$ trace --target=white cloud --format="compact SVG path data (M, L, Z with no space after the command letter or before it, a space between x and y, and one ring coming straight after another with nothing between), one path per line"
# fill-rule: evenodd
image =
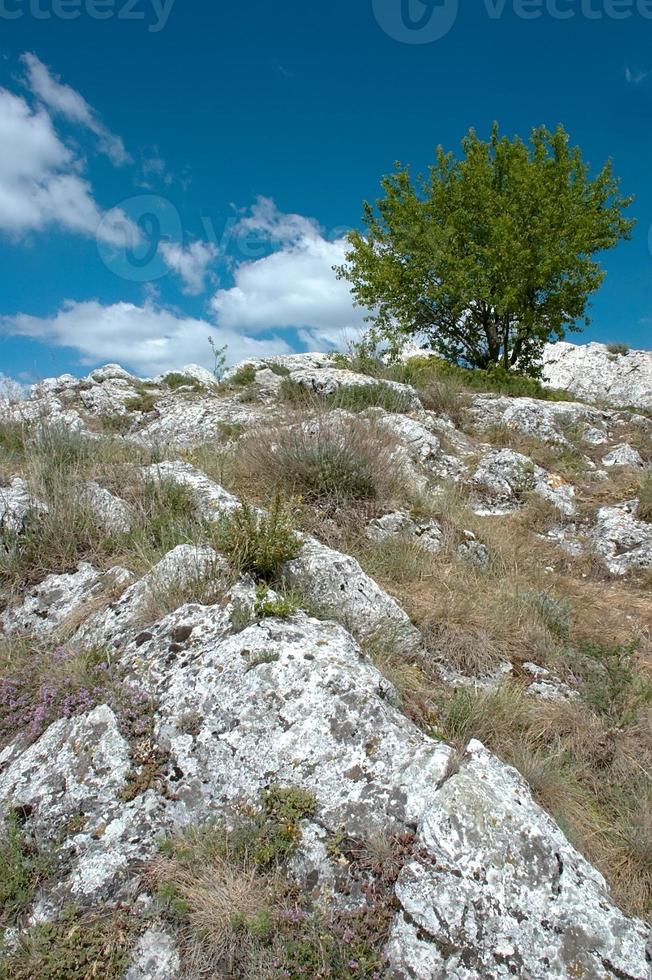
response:
M208 269L211 263L217 258L218 250L214 244L200 241L195 241L185 248L179 244L171 242L161 242L159 250L166 264L182 278L184 284L183 292L189 295L198 295L204 290Z
M645 71L638 69L634 69L627 66L625 69L625 77L627 82L636 86L640 84L647 79L650 73L649 71Z
M249 358L266 356L273 353L291 353L291 348L283 338L256 339L234 330L216 330L215 325L203 320L181 316L150 301L139 307L125 301L105 306L95 301L78 303L69 301L53 317L43 318L23 314L0 318L0 331L8 335L19 335L57 346L73 347L80 352L82 363L118 362L141 374L152 376L192 361L212 369L213 357L207 338L212 335L219 346L227 344L229 363Z
M90 185L80 174L81 164L61 141L55 132L48 114L42 109L32 110L25 100L4 89L0 89L0 143L5 149L0 155L0 230L17 235L55 225L67 230L91 236L98 234L105 241L116 244L124 243L125 228L132 230L134 241L138 241L138 231L119 208L104 213L94 200Z
M363 325L367 310L354 306L349 284L336 278L333 267L343 262L348 245L344 237L331 242L324 238L317 223L300 215L280 213L271 200L259 197L249 216L240 220L238 227L246 230L262 232L282 244L278 250L258 260L240 263L234 268L234 287L219 290L210 302L221 328L232 329L238 326L253 333L273 327L294 328L304 332L305 340L329 345L337 344L339 338L357 333Z
M60 114L69 120L84 126L97 136L100 150L108 156L115 165L122 165L130 160L121 138L111 133L100 120L95 112L82 96L73 88L64 84L32 53L23 53L21 59L27 70L27 84L36 97L52 111Z

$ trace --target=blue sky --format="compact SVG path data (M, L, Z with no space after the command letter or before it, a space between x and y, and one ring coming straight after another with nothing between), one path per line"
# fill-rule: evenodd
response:
M376 197L379 179L399 159L419 169L427 165L438 142L454 150L470 125L485 135L496 118L505 132L526 135L534 125L563 123L595 169L611 155L624 192L637 195L631 212L638 222L633 238L603 258L608 276L594 303L588 338L652 347L652 258L648 240L652 216L652 0L374 0L229 4L178 0L0 0L0 263L0 372L24 381L116 360L145 375L195 360L210 366L209 335L229 346L230 358L340 343L362 322L344 286L329 271L342 254L342 234L359 222L363 199Z

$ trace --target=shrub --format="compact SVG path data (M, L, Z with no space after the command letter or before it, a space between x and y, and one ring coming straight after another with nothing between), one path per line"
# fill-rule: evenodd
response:
M393 457L396 450L395 440L375 422L366 420L334 420L322 415L301 424L252 434L240 443L236 465L243 481L292 496L297 495L309 501L342 504L353 501L382 500L401 488L400 466Z
M239 571L251 574L266 581L272 579L279 571L284 563L295 557L301 549L301 541L292 529L292 513L277 494L268 514L257 512L253 507L246 503L240 508L223 518L215 532L215 542L218 549L226 554Z
M269 590L265 584L261 584L257 587L254 608L254 613L256 617L263 618L287 618L295 614L297 610L297 606L293 599L288 595L282 595L270 596Z
M170 389L175 390L181 387L189 387L197 391L203 390L203 385L195 378L180 372L170 372L163 377L163 383Z
M125 400L124 405L128 411L148 414L153 411L157 403L159 397L156 393L149 391L141 391L136 395Z
M255 380L257 370L253 364L243 364L229 379L229 383L237 387L246 387L251 385Z
M83 713L102 703L109 703L119 715L130 718L141 713L144 699L139 689L123 684L120 677L112 671L108 655L102 650L74 650L65 646L58 646L51 649L40 647L34 640L6 640L0 647L0 746L20 735L29 740L35 739L54 721Z
M625 356L629 353L631 349L629 345L624 343L611 343L607 345L607 350L610 354L615 355L621 355Z
M652 524L652 470L648 470L641 479L638 492L638 504L636 516L641 520Z

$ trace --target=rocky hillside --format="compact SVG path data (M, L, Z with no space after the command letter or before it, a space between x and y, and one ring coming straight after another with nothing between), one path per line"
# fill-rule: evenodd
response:
M421 355L393 368L304 354L239 365L219 383L196 365L146 382L111 364L80 380L66 375L39 383L26 401L5 400L0 413L0 801L0 978L145 980L216 977L269 978L649 978L652 974L652 673L652 430L649 381L649 354L600 354L598 377L591 381L592 346L548 357L549 381L586 399L531 385L526 392L478 389L478 381Z

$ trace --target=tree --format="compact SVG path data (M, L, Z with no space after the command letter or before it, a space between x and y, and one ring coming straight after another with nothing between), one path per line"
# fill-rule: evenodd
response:
M593 180L578 148L569 147L569 137L561 126L551 133L544 126L533 130L529 143L500 136L497 123L486 143L472 129L462 142L462 160L440 148L427 176L419 176L414 187L409 169L397 162L395 172L380 182L385 196L374 205L364 202L364 232L351 232L345 264L335 270L339 278L349 279L355 301L371 310L372 337L395 343L398 337L420 336L435 352L453 362L480 368L499 366L537 377L544 343L582 329L578 321L588 322L588 298L602 283L605 273L593 256L629 236L635 222L622 217L633 198L622 198L609 161Z

